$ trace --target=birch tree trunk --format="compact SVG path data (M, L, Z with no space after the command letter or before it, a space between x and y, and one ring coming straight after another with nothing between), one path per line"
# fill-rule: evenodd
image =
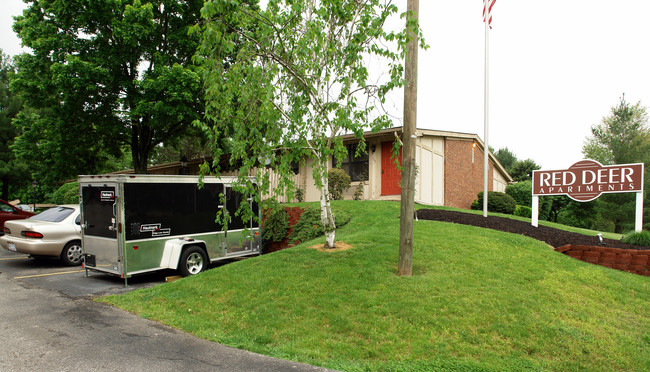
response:
M321 173L321 194L320 203L321 221L324 231L326 240L325 245L326 250L335 248L335 229L336 229L334 217L332 213L329 194L327 171L329 168L326 159L323 168L325 171Z

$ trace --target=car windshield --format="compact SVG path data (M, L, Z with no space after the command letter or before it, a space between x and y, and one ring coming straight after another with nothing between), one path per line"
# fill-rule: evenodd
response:
M70 216L75 210L73 208L63 207L52 207L36 215L31 217L30 220L42 221L51 222L59 222L63 221L66 217Z

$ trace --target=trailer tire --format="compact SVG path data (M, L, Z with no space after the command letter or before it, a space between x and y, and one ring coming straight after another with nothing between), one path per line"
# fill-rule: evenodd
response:
M197 246L191 246L184 249L180 257L178 268L179 273L184 277L195 275L205 270L207 266L208 262L206 253L203 249Z
M60 256L61 261L68 266L76 266L81 265L82 261L83 254L83 250L80 241L74 241L67 243L64 247Z

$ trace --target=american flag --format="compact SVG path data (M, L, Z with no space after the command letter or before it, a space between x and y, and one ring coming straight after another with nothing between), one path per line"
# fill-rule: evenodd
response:
M489 5L488 6L488 11L489 17L488 24L491 30L492 14L492 8L494 5L496 1L497 0L484 0L483 15L483 20L485 23L486 14L485 16L486 11L485 13L486 1Z

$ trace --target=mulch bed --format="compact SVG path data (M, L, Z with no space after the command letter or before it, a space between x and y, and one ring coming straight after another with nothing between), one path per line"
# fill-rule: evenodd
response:
M481 215L453 211L430 209L417 210L417 219L441 221L469 225L518 234L530 237L544 242L555 248L569 244L574 245L580 245L595 246L599 245L599 241L598 237L585 235L566 231L544 226L534 227L530 223L501 217L492 216L484 217ZM607 247L616 248L641 250L649 247L644 247L626 244L616 240L608 239L603 239Z

